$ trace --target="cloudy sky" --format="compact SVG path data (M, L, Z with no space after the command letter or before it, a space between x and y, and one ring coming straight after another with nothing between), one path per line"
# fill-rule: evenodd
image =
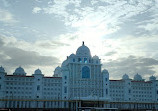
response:
M76 49L85 41L85 45L89 47L92 55L98 55L102 61L103 67L109 70L111 80L112 79L121 78L123 74L128 73L131 79L137 73L141 74L146 79L152 75L158 76L158 0L0 0L0 63L5 69L8 74L14 73L15 68L22 66L27 74L30 75L39 67L46 76L52 76L55 67L60 66L63 60L72 53L76 53Z

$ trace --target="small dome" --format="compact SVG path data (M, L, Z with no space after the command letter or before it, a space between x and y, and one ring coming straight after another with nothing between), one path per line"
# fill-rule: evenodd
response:
M125 80L129 79L129 76L126 74L125 73L122 77L123 80Z
M138 81L142 81L143 80L141 76L140 74L139 76L138 72L134 77L134 80Z
M91 57L91 55L90 51L88 47L84 45L84 41L82 45L83 46L81 46L77 49L76 54L78 56L82 56Z
M5 71L3 67L1 65L0 69L0 73L5 73Z
M152 81L156 80L156 77L152 75L153 76L150 76L149 80Z
M105 69L101 72L104 73L109 73L108 70Z
M61 70L61 68L59 66L54 69L56 70Z
M60 68L59 66L55 68L54 74L61 74L61 66Z
M59 66L55 68L54 73L54 77L61 77L61 66L60 68Z
M15 72L12 74L17 75L26 75L26 74L23 68L21 67L17 67L19 68L16 68Z
M41 70L40 69L36 69L34 73L35 74L42 74Z
M99 57L95 55L96 56L91 57L94 59L99 59Z
M72 54L68 57L71 58L75 58L77 56L74 54Z
M67 65L68 63L68 61L66 60L64 61L63 62L61 66L62 66L62 67Z

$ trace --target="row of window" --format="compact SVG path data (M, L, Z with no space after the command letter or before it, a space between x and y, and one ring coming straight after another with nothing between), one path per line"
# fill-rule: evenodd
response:
M135 83L131 85L134 87L142 86L140 87L144 86L148 86L151 87L153 85L151 84L144 83L146 84L137 83L137 84Z
M6 78L6 80L10 80L21 81L33 81L35 79L29 78Z
M23 82L15 83L9 83L9 82L5 85L19 85L17 86L26 85L31 85L32 87L33 83L21 83ZM57 83L51 83L47 84L44 84L44 86L61 86L61 84Z
M133 98L134 101L148 101L146 102L152 101L151 97L150 99L142 98L136 97L138 98Z
M62 98L55 96L52 97L48 96L47 96L42 97L45 99L49 99L54 100L52 99L58 100Z
M149 87L132 87L133 90L151 90L153 88ZM124 87L123 86L111 85L110 84L110 88L113 89L124 89Z
M99 80L98 81L94 80L93 81L91 80L85 80L83 81L74 81L74 83L78 83L89 84L96 84L97 82L100 83L102 82Z
M122 86L114 85L110 85L110 88L113 89L124 89L124 87Z
M78 94L80 93L76 93L75 92L74 97L86 97L90 95L89 93L82 93ZM92 95L99 97L103 97L103 94L99 94L93 93Z
M32 85L32 83L28 83L20 82L8 82L5 84L10 85Z
M18 81L26 81L27 82L28 81L29 82L34 80L34 78L6 78L6 80L11 80L20 82ZM61 82L60 78L59 80L52 78L54 79L44 79L44 82ZM37 80L40 81L40 79Z
M114 97L116 98L112 98L113 100L120 101L124 101L124 99L122 97L118 98Z
M120 97L123 97L125 95L121 94L110 94L111 97L116 97L114 96L118 97L116 96Z
M151 90L153 88L149 87L134 87L131 89L142 90Z
M58 88L44 88L44 90L48 90L49 92L49 90L60 91L62 89Z
M44 84L44 86L61 86L61 84L57 83L51 83L47 84Z
M60 83L61 81L61 79L56 79L52 78L54 79L44 79L44 80L45 83L50 82L54 82L52 83L56 82Z
M24 90L24 89L28 90L32 90L32 87L6 87L6 89L19 89L17 90L22 89Z
M150 95L133 95L133 97L153 97Z
M142 93L147 94L151 94L151 92L147 91L149 92L143 91L133 91L133 93L137 93L144 94Z
M93 59L89 60L91 59L88 60L87 58L83 58L83 61L82 58L78 58L77 61L77 62L82 63L94 63L94 60ZM99 60L95 60L95 63L98 64L99 62ZM76 59L73 59L73 62L76 62Z
M104 91L102 90L87 90L89 89L85 90L81 90L77 89L79 90L74 89L74 93L86 93L84 94L88 93L89 94L93 92L94 93L102 93ZM108 89L106 89L107 95L108 93Z
M5 103L5 107L8 108L30 108L32 106L38 108L42 108L40 107L46 108L50 108L48 107L53 108L57 108L61 107L62 103L61 105L61 102L55 101L46 101L42 102L42 106L41 103L37 101L36 104L31 104L35 102L27 101L6 101ZM66 107L66 102L64 102L64 107Z
M118 93L124 93L124 91L122 90L110 90L111 94L112 92L115 93L115 92Z
M29 99L30 98L31 100L32 96L7 96L4 98L9 99L14 99L12 98L17 99Z
M124 83L122 82L116 82L110 81L110 85L112 85L116 86L116 85L120 86L124 86Z
M32 92L25 92L21 91L23 92L17 91L6 91L6 94L12 94L10 95L17 94L32 94Z
M44 92L44 94L54 96L60 95L60 93L58 92Z

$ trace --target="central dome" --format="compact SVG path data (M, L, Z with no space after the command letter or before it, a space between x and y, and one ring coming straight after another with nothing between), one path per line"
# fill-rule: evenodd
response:
M84 41L82 45L83 46L81 46L77 49L76 54L78 56L82 56L91 57L91 55L90 51L88 47L84 45Z

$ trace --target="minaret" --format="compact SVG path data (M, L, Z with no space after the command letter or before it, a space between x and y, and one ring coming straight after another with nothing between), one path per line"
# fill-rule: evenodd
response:
M82 46L84 46L84 41L81 43L83 43Z

